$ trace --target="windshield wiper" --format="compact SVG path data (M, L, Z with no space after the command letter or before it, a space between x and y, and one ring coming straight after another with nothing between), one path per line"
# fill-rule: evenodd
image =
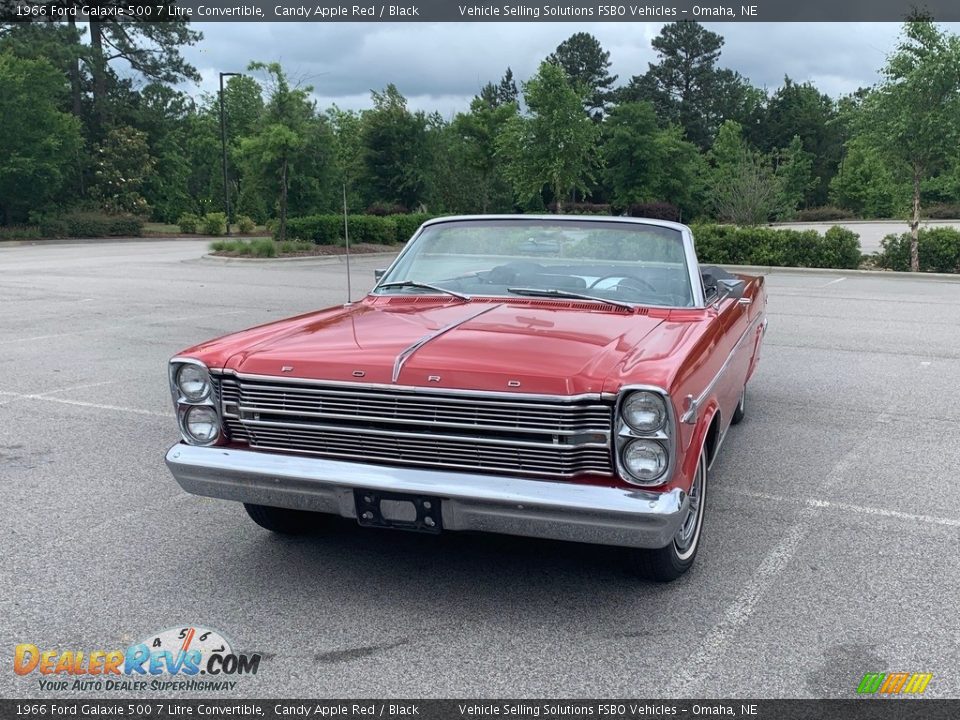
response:
M445 294L455 297L463 301L467 301L471 300L470 296L444 288L432 284L411 280L383 283L376 288L402 288L406 287L426 289Z
M595 301L618 307L626 308L631 310L635 309L633 305L624 301L612 300L596 296L569 291L554 289L522 288L507 288L507 291L514 294L528 296L534 296L559 297Z

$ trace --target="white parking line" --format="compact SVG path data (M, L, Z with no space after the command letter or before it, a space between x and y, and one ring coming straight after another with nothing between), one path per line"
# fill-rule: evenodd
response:
M703 680L710 677L710 670L719 664L730 640L747 622L767 590L775 584L777 577L793 558L798 548L810 529L821 507L807 505L799 511L793 523L787 528L773 548L764 556L753 575L746 583L739 595L725 608L720 618L699 643L697 650L681 664L679 669L673 673L668 683L667 696L680 697L695 697L699 695ZM849 469L856 467L860 462L859 448L852 448L840 459L823 479L819 490L825 490L829 485L842 479Z
M909 513L881 508L864 506L848 503L810 498L793 498L771 494L746 491L738 491L736 495L786 504L803 504L811 508L823 508L840 510L859 514L886 517L907 521L951 527L960 527L960 519L941 517L922 514Z
M752 577L738 597L726 607L721 618L699 644L697 651L685 661L673 676L666 695L674 697L696 697L698 684L721 659L727 643L740 628L744 626L767 590L792 559L805 536L818 510L808 507L803 509L775 547L765 556Z
M52 397L47 394L25 394L6 391L0 391L0 396L10 397L14 399L25 400L38 400L68 405L135 414L157 417L163 417L168 418L173 416L167 413L162 413L134 408L88 402L63 398Z
M846 280L846 277L841 277L826 283L819 287L824 288L829 286L843 281Z
M127 324L115 324L113 325L105 325L89 329L22 338L0 340L0 345L45 340L109 330L122 329L126 328ZM247 310L235 310L212 313L175 317L165 317L143 324L147 325L158 325L166 323L181 321L240 314L248 312ZM130 321L145 317L154 317L156 313L147 313L128 316L123 320Z

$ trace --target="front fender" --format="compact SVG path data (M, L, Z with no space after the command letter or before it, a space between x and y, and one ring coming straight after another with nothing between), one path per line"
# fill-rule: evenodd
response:
M698 414L694 425L685 427L692 427L688 442L684 444L684 453L679 466L679 477L675 478L674 485L688 492L695 473L699 457L704 451L711 433L711 428L715 418L719 421L721 419L719 406L715 397L710 397Z

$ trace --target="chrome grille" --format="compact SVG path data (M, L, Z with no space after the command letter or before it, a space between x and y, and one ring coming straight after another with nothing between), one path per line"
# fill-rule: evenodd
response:
M462 469L549 476L568 476L587 472L609 474L612 407L595 400L569 401L505 397L480 393L461 394L352 385L321 385L303 382L224 375L219 379L219 397L227 431L233 440L264 449L314 454L335 459L354 460L383 464Z

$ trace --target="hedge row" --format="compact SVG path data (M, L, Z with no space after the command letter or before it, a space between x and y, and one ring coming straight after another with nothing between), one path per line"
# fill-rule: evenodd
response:
M816 231L801 231L760 227L740 227L725 225L697 225L693 229L698 258L701 263L797 267L857 269L862 259L858 235L850 230L835 226L821 234Z
M45 237L96 238L103 237L140 237L143 233L144 223L142 219L129 215L109 215L98 212L75 212L60 216L42 218L38 224L40 236Z
M920 271L927 272L960 273L960 231L952 228L943 227L919 230L918 249ZM898 271L910 271L910 250L911 236L909 232L901 235L888 235L881 242L882 251L877 255L877 263L880 267Z
M388 215L387 216L357 215L348 216L348 225L351 242L387 245L406 242L422 223L433 216L425 214ZM344 219L342 215L316 215L287 219L287 235L289 239L309 241L321 245L340 245L344 243ZM277 227L271 228L276 238Z
M0 240L29 240L42 238L39 227L35 226L25 226L16 225L0 227Z

